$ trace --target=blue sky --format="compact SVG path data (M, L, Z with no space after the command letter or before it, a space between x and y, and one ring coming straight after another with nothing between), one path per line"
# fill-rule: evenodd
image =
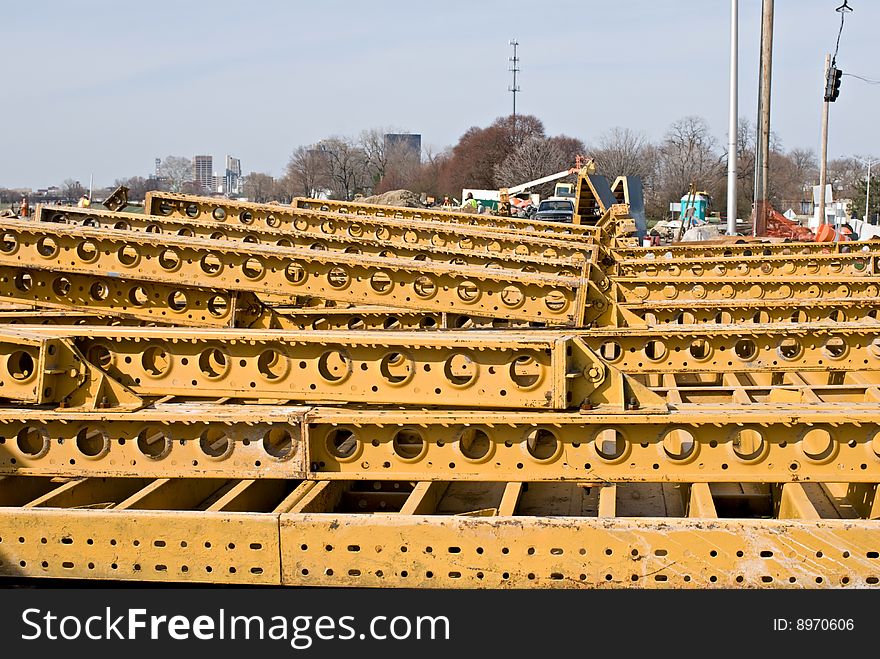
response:
M422 133L423 144L438 149L453 144L469 126L483 126L510 111L509 39L520 41L519 111L539 116L550 134L569 134L589 143L610 127L627 126L659 140L670 122L689 113L706 117L720 142L726 140L730 3L726 0L567 0L483 2L355 1L155 0L144 2L13 0L4 3L2 77L8 86L2 106L2 147L0 187L41 187L72 178L107 186L117 177L149 174L156 156L213 154L217 170L226 152L241 158L243 169L280 174L293 148L333 135L357 135L362 129L382 126ZM833 48L840 16L833 11L843 0L776 0L772 121L785 147L818 148L824 54ZM844 77L839 101L832 105L829 155L880 154L880 132L877 127L880 87ZM848 17L837 62L845 71L880 80L879 47L880 1L849 0L856 12ZM755 120L760 0L740 0L740 115Z

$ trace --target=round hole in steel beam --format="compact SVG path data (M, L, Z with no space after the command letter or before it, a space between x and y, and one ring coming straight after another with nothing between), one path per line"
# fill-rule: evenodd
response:
M204 376L210 379L217 379L223 377L228 371L230 367L230 363L226 355L219 348L208 348L200 353L198 360L200 370Z
M92 458L100 457L109 451L110 445L109 437L103 430L87 426L80 429L77 433L75 439L76 447L84 456Z
M758 430L750 428L743 428L735 431L732 441L732 445L735 455L739 458L746 461L756 460L762 456L767 446L767 444L762 434Z
M326 446L329 453L335 457L343 460L350 459L354 459L360 451L360 441L352 430L345 428L334 428L328 434L326 440Z
M686 460L694 454L697 444L693 435L690 431L680 428L676 428L668 431L663 438L662 442L665 453L670 459L678 461Z
M380 362L380 374L388 383L397 385L405 383L411 379L414 373L415 368L413 360L400 352L389 352L383 356Z
M405 460L415 460L422 456L426 449L426 445L421 433L413 429L404 428L397 431L394 436L392 442L392 447L396 455Z
M594 439L594 446L597 454L604 460L613 461L620 459L626 454L627 448L626 440L618 430L614 428L604 428L597 433Z
M43 258L54 258L59 253L60 249L56 240L49 236L43 236L38 240L36 245L37 251Z
M168 373L171 367L171 358L168 352L162 346L150 346L142 353L141 360L142 366L148 375L155 377L160 377Z
M561 447L559 440L553 431L545 428L535 428L528 433L525 440L526 448L530 456L539 461L549 461L555 458Z
M325 380L332 383L339 383L346 379L350 375L352 367L351 359L344 351L332 350L323 353L319 358L318 363L318 371L321 377Z
M758 350L756 343L751 339L742 338L737 341L734 347L735 354L741 359L745 361L751 361L756 357Z
M482 429L470 427L466 427L460 433L458 439L459 450L465 458L476 461L484 459L489 455L492 445L489 435Z
M20 452L30 458L40 458L48 452L50 445L50 439L48 433L42 428L37 428L30 426L26 426L19 431L16 436L16 444Z
M511 363L509 369L510 378L519 388L528 389L534 387L540 382L544 373L544 366L537 361L533 355L529 354L520 354L515 357Z
M220 459L227 457L232 451L233 447L233 443L230 437L222 429L213 427L207 429L201 433L199 440L199 446L203 453L209 457Z
M464 387L472 384L477 377L478 369L472 358L468 355L464 353L455 353L445 360L444 367L444 374L447 380L455 386Z
M170 452L172 444L171 440L162 432L153 428L147 428L140 432L137 437L136 443L137 447L142 454L151 459L158 460L163 458Z
M293 437L290 431L283 427L276 426L269 429L264 436L262 442L264 451L271 456L278 459L283 459L289 457L293 452Z

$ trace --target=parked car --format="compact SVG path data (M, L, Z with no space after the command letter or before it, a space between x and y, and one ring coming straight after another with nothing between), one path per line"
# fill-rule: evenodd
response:
M573 198L567 197L550 197L540 202L537 211L534 217L537 220L571 223L574 215L575 207Z

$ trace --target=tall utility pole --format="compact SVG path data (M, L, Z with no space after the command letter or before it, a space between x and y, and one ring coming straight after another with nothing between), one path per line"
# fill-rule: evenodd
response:
M512 65L509 71L511 71L513 76L513 84L507 89L513 94L513 110L512 114L515 120L516 114L516 94L520 91L520 87L517 84L517 74L520 70L518 66L519 61L520 61L517 55L517 48L519 44L516 39L511 39L509 43L513 48L513 56L509 60Z
M820 161L819 202L818 206L819 212L819 224L826 224L826 196L827 174L827 156L829 113L830 102L826 99L823 99L822 126L821 130ZM827 80L831 64L831 55L827 54L825 60L825 67L823 80Z
M768 193L769 183L769 156L772 56L773 26L774 0L763 0L762 5L760 84L758 110L758 125L754 204L753 210L754 220L754 236L760 236L766 234L766 226L769 209Z
M731 236L736 235L737 203L737 147L738 125L738 0L731 0L730 57L730 82L728 160L727 199L727 233Z
M868 166L867 175L866 198L865 224L870 224L870 216L869 211L870 195L871 173L871 169L874 161L869 161Z

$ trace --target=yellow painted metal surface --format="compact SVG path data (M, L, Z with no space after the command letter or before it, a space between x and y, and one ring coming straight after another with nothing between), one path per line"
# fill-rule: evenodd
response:
M575 223L566 225L473 214L299 199L288 207L155 192L148 194L145 215L43 206L34 221L0 219L0 547L0 576L307 586L458 588L871 588L880 584L880 245L875 241L829 244L731 242L638 248L625 186L580 172Z

